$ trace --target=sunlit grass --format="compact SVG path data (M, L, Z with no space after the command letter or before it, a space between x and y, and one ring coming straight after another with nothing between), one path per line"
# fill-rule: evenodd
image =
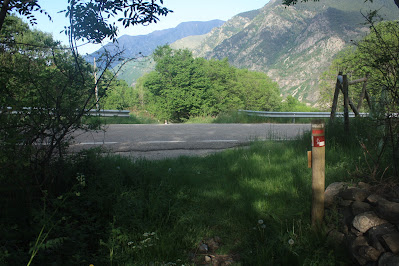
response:
M249 147L233 149L203 157L183 157L156 161L138 160L112 155L107 156L96 150L85 151L77 156L63 174L66 181L84 177L85 186L74 187L72 196L61 206L57 197L45 207L53 220L45 223L55 224L51 238L64 237L63 243L57 248L39 252L34 261L39 265L47 265L50 261L59 259L61 248L71 266L88 262L99 265L192 265L192 257L199 257L198 248L201 241L218 236L221 240L220 248L214 254L227 255L237 255L238 262L244 265L348 265L347 257L327 242L325 232L315 233L310 226L311 192L311 169L307 168L307 150L311 149L310 136L307 132L301 139L289 141L254 141ZM327 135L326 162L326 185L334 182L351 180L350 172L356 169L361 151L354 146L336 145ZM52 208L56 209L53 215Z
M86 164L86 169L97 170L84 172L88 184L93 183L98 189L91 188L80 198L88 201L98 200L107 207L103 211L112 213L113 238L104 241L104 247L114 250L114 261L144 265L156 261L160 263L181 261L186 263L190 261L189 254L197 249L200 242L205 239L217 236L222 239L223 245L215 252L219 254L239 254L243 265L262 265L266 261L278 265L299 265L306 260L312 261L315 250L327 256L332 248L325 244L325 238L313 234L310 228L311 186L311 170L307 168L306 147L299 142L255 142L250 148L231 150L201 158L184 157L159 161L137 161L133 163L126 158L114 156L95 158L96 165ZM130 248L128 243L139 245L145 232L156 232L157 239L150 246L146 246L139 250ZM340 155L333 150L334 164L328 166L327 175L334 175L331 170L339 170L341 166L335 157ZM338 255L328 259L340 261L345 260ZM107 195L108 200L98 198L97 194Z

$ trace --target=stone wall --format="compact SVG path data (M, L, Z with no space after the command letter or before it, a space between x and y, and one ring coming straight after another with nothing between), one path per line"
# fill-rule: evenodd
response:
M399 186L387 186L383 190L381 187L373 187L365 183L361 182L354 186L348 183L340 182L329 185L325 192L325 198L326 218L331 228L328 235L330 239L339 243L347 246L354 259L360 265L379 265L377 266L399 265Z

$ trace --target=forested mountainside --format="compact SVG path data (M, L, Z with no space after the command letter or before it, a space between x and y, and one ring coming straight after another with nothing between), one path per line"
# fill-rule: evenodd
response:
M281 0L272 0L261 9L237 15L218 28L211 31L193 51L195 55L207 58L223 59L227 57L234 66L265 72L280 85L283 95L292 95L300 100L314 104L318 97L318 79L321 73L326 70L337 53L350 44L350 40L357 40L368 32L368 27L364 24L365 20L364 15L371 10L379 10L379 14L388 20L398 19L399 11L392 0L375 0L371 3L366 3L362 0L326 0L318 2L309 2L289 7L282 6Z

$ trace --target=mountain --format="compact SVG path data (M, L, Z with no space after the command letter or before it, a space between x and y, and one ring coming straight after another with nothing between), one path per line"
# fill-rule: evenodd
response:
M367 3L363 0L326 0L318 2L299 3L294 6L286 7L281 4L282 0L272 0L261 9L236 15L220 27L213 30L203 38L203 42L192 50L195 56L219 59L228 58L231 64L237 67L266 72L273 79L278 83L284 96L291 94L302 101L314 104L318 97L318 79L321 73L327 69L336 54L349 44L351 40L356 40L367 34L368 29L364 24L365 20L362 14L370 10L379 10L379 14L390 20L397 19L399 10L395 5L393 0L375 0L371 3Z
M136 36L123 35L117 39L118 43L110 43L86 57L86 61L92 62L94 57L98 57L106 50L112 54L114 54L119 51L123 51L122 57L127 58L132 58L136 57L140 54L145 56L150 55L157 46L172 43L187 36L202 35L210 32L213 28L221 26L225 21L220 20L214 20L210 21L196 21L180 23L177 27L163 30L155 31L149 34Z

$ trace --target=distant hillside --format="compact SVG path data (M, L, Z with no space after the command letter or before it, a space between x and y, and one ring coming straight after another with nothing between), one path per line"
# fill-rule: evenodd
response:
M364 24L365 20L362 14L366 14L370 10L377 10L386 20L393 20L399 18L399 10L392 0L374 0L372 4L363 0L324 0L317 2L298 3L294 6L286 7L281 4L283 0L272 0L261 9L238 14L220 26L213 28L208 34L185 37L174 42L170 42L174 49L185 48L192 49L194 56L219 59L228 58L230 63L236 67L265 72L279 84L283 96L292 95L302 101L315 105L319 96L319 75L327 69L335 56L353 40L357 40L367 34L369 28ZM137 78L153 69L154 63L148 60L144 62L132 63L126 66L120 76L132 85Z
M238 67L265 72L280 85L283 95L292 95L305 102L314 103L318 97L318 79L321 73L327 69L335 55L353 40L357 39L366 34L368 29L364 24L364 19L361 13L366 14L368 10L377 10L388 19L398 19L399 11L392 0L375 0L371 3L366 3L362 0L325 0L317 2L300 3L292 7L286 7L281 4L282 0L272 0L260 10L237 15L220 27L213 30L208 34L201 44L194 49L194 54L200 57L222 59L227 57L232 64Z
M176 41L185 37L195 35L202 35L210 32L213 28L221 26L225 21L220 20L204 21L199 21L185 22L180 24L175 28L155 31L147 35L132 36L124 35L118 38L118 43L109 43L102 48L86 57L89 62L92 62L93 57L97 57L104 52L105 49L114 55L118 51L124 51L122 55L125 58L131 58L136 57L140 54L145 56L150 55L157 46L175 42Z

